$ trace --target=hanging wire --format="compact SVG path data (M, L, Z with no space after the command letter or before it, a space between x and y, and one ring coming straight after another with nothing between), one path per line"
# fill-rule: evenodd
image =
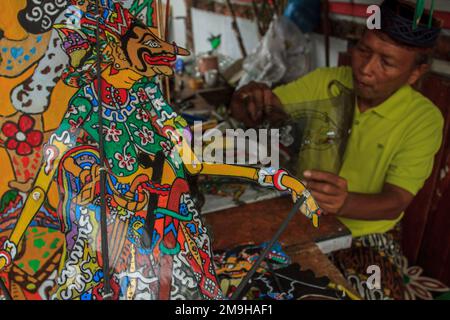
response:
M103 279L104 285L103 290L103 300L109 300L112 296L112 292L110 283L109 266L109 253L107 233L107 223L105 199L106 195L105 189L106 181L106 171L105 167L106 159L104 147L103 128L103 114L102 91L102 86L101 65L102 61L100 37L100 25L101 21L99 0L95 0L96 30L97 66L97 87L98 109L98 140L99 144L100 166L99 175L100 173L100 209L101 213L100 217L101 221L101 245L103 265Z

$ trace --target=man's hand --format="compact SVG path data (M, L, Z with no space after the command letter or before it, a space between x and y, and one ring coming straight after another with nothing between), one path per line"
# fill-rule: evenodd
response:
M309 170L304 172L304 183L311 193L325 214L337 215L348 218L353 219L373 221L378 220L393 220L398 218L411 202L414 196L409 192L397 186L385 183L381 192L373 194L367 194L348 192L348 188L347 181L343 178L331 173Z
M308 170L303 173L305 178L304 182L321 209L325 210L325 214L339 215L339 214L347 199L348 195L347 181L343 178L335 174L321 171Z
M271 123L276 125L288 117L283 108L281 102L268 86L261 83L251 82L234 93L230 104L230 108L232 116L243 123L248 127L253 127L262 123L263 120L267 120Z

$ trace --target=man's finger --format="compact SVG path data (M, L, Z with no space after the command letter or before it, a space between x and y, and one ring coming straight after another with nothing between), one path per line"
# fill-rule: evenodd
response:
M320 207L325 206L331 206L335 203L336 199L335 197L328 195L315 191L311 191L311 193L313 197L319 205Z
M264 90L259 88L253 92L253 100L256 105L256 107L260 110L262 110L265 105L264 102Z
M258 112L257 107L252 97L249 97L247 104L247 111L251 120L255 121L255 123L258 119Z
M342 186L345 181L345 180L335 174L327 172L315 170L305 170L303 174L307 180L313 180L330 183L336 186Z
M271 106L278 106L278 105L275 100L275 96L273 92L269 89L264 89L262 93L263 93L263 100L264 106L270 105Z
M320 192L321 193L331 195L339 195L340 193L340 189L336 186L332 184L328 183L324 183L313 180L306 180L306 184L308 189L312 191Z
M232 116L236 118L236 119L245 123L250 121L249 115L247 109L246 103L247 95L241 92L236 92L233 96L231 101L230 103L230 107Z

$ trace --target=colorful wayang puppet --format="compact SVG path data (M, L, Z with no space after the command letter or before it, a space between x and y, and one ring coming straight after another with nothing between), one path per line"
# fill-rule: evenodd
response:
M109 281L113 299L215 299L223 297L215 275L209 237L192 200L186 179L187 175L206 174L247 178L266 186L291 191L294 199L307 198L301 210L317 225L320 212L312 198L302 184L285 171L199 162L189 147L190 132L186 122L165 101L154 79L155 75L172 75L171 65L178 55L189 55L188 51L160 39L156 29L147 27L134 18L129 11L111 1L101 0L97 17L95 1L72 0L72 4L79 7L80 25L56 25L64 50L70 58L70 65L62 76L69 86L78 88L59 127L52 135L44 148L44 161L26 200L20 217L13 231L0 252L0 270L10 265L16 254L19 243L31 221L42 206L52 180L56 180L61 197L58 207L58 215L65 238L65 246L57 277L57 285L51 294L51 299L104 299L104 280L103 269L105 257L109 260ZM100 172L106 170L105 198L107 225L108 255L102 255L101 236L101 200ZM102 163L99 148L102 144L106 160ZM101 98L97 94L101 83ZM99 129L99 116L103 125ZM103 113L99 114L101 101Z

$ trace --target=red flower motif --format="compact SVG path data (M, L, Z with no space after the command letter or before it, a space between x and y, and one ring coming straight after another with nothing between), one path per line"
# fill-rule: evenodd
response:
M106 135L105 140L109 142L111 141L118 142L119 142L120 138L120 137L122 134L122 130L116 128L116 124L113 122L112 122L110 127L104 126L103 131L104 134Z
M10 121L6 122L1 129L4 135L8 138L5 144L7 149L16 151L18 155L23 156L30 155L32 152L32 148L38 146L42 143L43 137L43 133L37 130L33 130L35 124L35 120L31 117L25 114L19 117L18 124Z
M145 110L144 110L140 108L137 110L137 114L136 117L138 120L142 120L144 122L148 122L150 118L150 117Z
M150 100L147 94L143 88L140 88L138 92L137 93L137 94L139 98L142 102L148 102Z

